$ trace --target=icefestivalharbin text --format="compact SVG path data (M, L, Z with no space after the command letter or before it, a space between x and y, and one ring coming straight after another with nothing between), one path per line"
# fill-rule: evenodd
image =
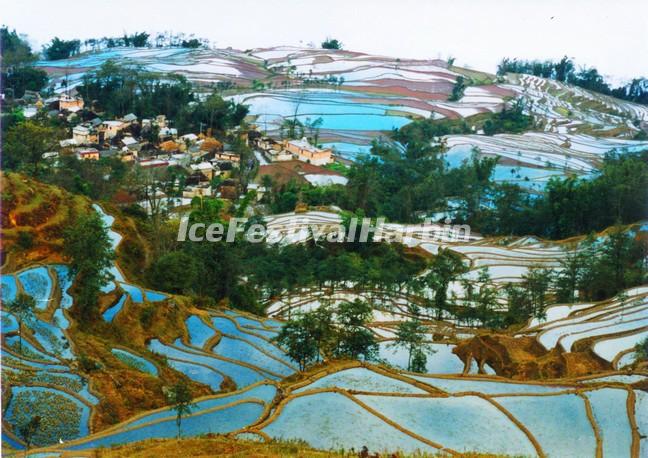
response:
M415 240L420 243L447 241L465 242L470 240L470 225L451 225L447 218L444 225L434 223L429 219L418 225L387 224L384 218L351 218L345 222L314 223L306 218L295 216L286 224L269 226L256 220L252 221L247 218L232 218L226 223L190 223L188 218L182 218L179 226L177 240L181 242L189 241L196 242L234 242L238 234L243 234L244 239L251 243L291 241L296 242L312 238L317 241L366 243L371 242L392 242L408 244Z

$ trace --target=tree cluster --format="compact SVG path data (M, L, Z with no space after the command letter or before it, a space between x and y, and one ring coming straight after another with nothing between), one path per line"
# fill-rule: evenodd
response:
M35 91L39 91L47 84L48 80L46 72L40 69L32 67L30 64L37 59L37 55L33 53L31 48L25 37L20 35L14 30L10 31L7 27L3 26L0 31L1 74L0 77L3 83L3 91L14 98L19 98L23 96L26 90Z
M648 104L648 78L636 78L625 85L613 88L598 71L595 67L583 67L577 70L574 61L565 56L559 61L551 61L527 60L504 58L498 65L497 75L503 75L507 73L518 73L529 74L572 84L590 90L637 103Z
M330 358L342 358L372 360L376 359L378 355L378 346L375 335L365 325L372 320L372 306L366 302L357 299L351 302L343 302L335 306L330 305L321 307L313 311L298 314L289 320L276 337L276 341L299 366L302 371L311 364L318 361L323 357Z

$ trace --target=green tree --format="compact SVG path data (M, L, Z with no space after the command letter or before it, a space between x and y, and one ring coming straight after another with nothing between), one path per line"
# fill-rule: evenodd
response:
M328 37L321 43L321 47L324 49L335 49L337 50L342 49L342 42L336 39L330 38L332 37Z
M175 251L164 254L155 261L150 270L150 276L151 282L156 289L177 294L186 294L190 292L194 285L197 279L199 268L195 259L187 253L180 251Z
M318 308L306 314L310 317L309 322L308 322L311 334L316 343L317 353L317 359L321 356L331 343L331 341L334 337L333 314L329 307L324 304Z
M18 323L19 349L20 353L22 353L22 331L23 325L29 325L34 321L35 315L36 301L31 295L20 292L15 299L7 304L7 310L16 317Z
M22 97L26 90L34 91L38 92L45 87L48 81L48 77L46 72L37 68L26 66L20 66L18 67L14 67L10 70L6 72L2 71L3 80L6 90L10 88L13 93L13 97L18 98Z
M575 303L576 299L576 295L583 273L586 261L584 255L576 249L572 252L570 252L560 259L560 267L554 279L554 283L556 290L557 298L559 302Z
M182 379L171 387L166 393L167 401L172 407L176 414L177 438L179 439L181 435L181 424L183 416L189 415L196 406L192 400L191 392L185 380Z
M647 271L644 260L648 253L648 247L639 240L636 240L633 233L618 226L608 231L607 235L599 238L590 237L585 245L587 255L580 282L579 289L583 291L584 297L591 300L601 300L612 296L629 287L646 283Z
M289 357L298 363L300 371L305 370L307 366L318 358L318 343L315 336L312 331L313 327L312 319L310 316L299 315L289 320L281 329L275 340L286 352Z
M11 31L3 25L0 29L1 77L3 84L3 91L7 94L14 98L21 98L24 94L25 90L39 91L46 85L48 80L46 72L38 68L32 67L31 64L37 57L33 52L25 36L18 34L15 30ZM3 119L3 125L7 120Z
M427 373L427 356L426 352L419 348L415 348L412 354L411 361L411 371L419 373Z
M14 30L10 31L6 26L0 27L0 51L2 58L2 71L31 62L37 58L37 56L33 54L31 48L24 35L20 35Z
M80 40L63 40L55 37L48 46L44 47L44 53L47 59L52 60L57 60L66 59L74 55L79 53L81 44Z
M527 273L522 276L523 282L522 284L529 297L531 308L531 313L533 317L543 319L546 315L545 308L549 300L549 290L553 280L554 272L552 269L547 269L536 266L529 269Z
M507 283L504 287L504 292L507 302L507 309L504 324L506 326L523 323L527 321L532 315L532 307L529 295L523 287L513 283Z
M97 311L97 300L102 287L106 285L112 276L108 270L112 265L114 253L108 231L101 218L95 211L79 216L64 233L64 254L69 260L69 272L70 278L76 278L77 302L82 317L89 319L94 318Z
M374 334L365 327L368 322L372 319L372 308L367 302L357 299L351 302L343 302L338 305L336 313L338 326L339 326L337 339L336 356L347 357L354 359L361 357L366 360L371 360L376 358L378 351L378 346Z
M40 428L41 424L41 416L35 416L30 418L30 420L24 424L19 426L18 429L19 436L22 438L26 445L26 450L30 450L29 449L32 443L34 437Z
M426 335L426 328L417 316L410 319L399 323L396 333L396 339L392 346L397 347L402 347L406 349L408 353L408 359L407 370L415 372L426 372L427 354L432 352L430 345L425 343Z
M468 271L468 267L464 263L461 256L457 253L449 249L440 248L437 255L430 264L428 273L424 277L425 284L434 292L434 306L437 312L437 319L441 321L443 312L448 310L448 288L451 282L455 281L464 273Z
M448 96L448 101L459 101L463 97L466 86L466 79L462 76L457 76L456 80L451 93L449 97Z
M40 165L43 161L42 157L43 153L53 150L57 145L58 132L53 128L40 125L32 121L25 121L12 126L8 131L4 140L3 149L5 166L12 169L22 169L32 174L36 174Z
M481 322L482 325L496 328L502 326L499 315L495 310L498 305L497 298L498 294L498 290L492 282L487 268L483 268L478 272L478 277L476 282L469 280L461 281L465 292L464 297L464 301L469 308L474 308L474 317Z
M634 347L635 357L635 361L647 361L648 359L648 336L641 341Z

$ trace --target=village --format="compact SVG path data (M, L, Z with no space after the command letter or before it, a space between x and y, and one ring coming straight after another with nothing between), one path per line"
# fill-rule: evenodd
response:
M255 153L246 159L236 152L231 144L214 138L210 128L204 132L179 134L172 121L164 115L140 119L133 112L117 119L102 119L99 114L87 109L82 97L65 93L43 99L38 93L27 91L21 100L25 105L22 112L26 119L43 113L52 118L64 118L71 127L71 137L59 141L59 151L47 151L41 158L56 167L58 157L71 154L81 161L98 161L105 158L114 158L155 174L173 168L182 169L186 174L180 196L165 195L156 189L157 199L172 208L188 205L194 197L214 197L235 200L254 190L257 201L262 199L269 179L282 186L293 180L298 183L322 186L335 184L346 185L347 178L333 167L327 167L333 164L343 167L348 161L336 156L332 149L315 146L305 137L298 139L276 139L263 135L253 123L247 130L238 126L224 133L226 137L236 139ZM241 183L236 173L241 167L251 170L255 176L250 182ZM143 201L141 205L146 209L149 204Z
M280 8L268 2L108 2L39 4L42 0L5 1L0 38L0 303L2 456L111 457L282 456L346 458L417 457L648 457L648 142L648 77L623 64L607 65L596 12L613 31L609 48L630 50L621 60L642 55L634 16L611 19L618 8L588 6L588 17L564 4L543 15L530 6L458 4L354 5L306 6L300 2ZM503 32L515 42L471 25L477 23ZM591 53L578 51L571 42L588 42ZM371 11L370 21L356 20L362 10ZM557 28L542 25L552 14Z

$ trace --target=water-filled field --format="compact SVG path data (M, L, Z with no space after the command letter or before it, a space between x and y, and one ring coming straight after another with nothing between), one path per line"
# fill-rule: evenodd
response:
M639 373L608 372L592 377L556 381L516 382L491 375L477 375L474 361L465 375L463 362L452 351L458 340L471 330L449 326L449 343L432 342L425 375L404 372L408 356L404 349L392 346L398 321L409 317L403 296L388 297L393 309L377 309L370 327L380 339L380 356L392 366L342 362L311 371L306 378L285 379L296 372L295 364L274 341L290 308L321 306L318 297L280 298L268 306L274 318L268 319L233 310L197 308L182 316L174 337L152 336L148 349L165 357L166 362L144 351L116 345L108 349L115 364L148 374L150 381L172 368L218 393L223 387L239 390L198 398L194 409L182 420L182 436L196 436L209 433L227 433L301 440L324 449L371 447L372 451L397 448L410 453L417 451L459 453L465 451L530 456L570 456L574 450L593 457L598 447L605 456L628 456L636 443L644 453L647 426L645 393L635 388L647 378ZM23 287L48 301L19 343L16 317L2 310L2 352L3 374L10 386L3 409L3 440L19 449L25 446L15 434L27 419L26 412L36 412L46 420L34 445L51 445L61 450L79 450L138 441L148 438L172 438L178 434L174 410L169 407L143 412L107 430L91 434L90 416L102 400L78 369L79 351L65 333L75 325L70 309L74 299L66 293L72 284L64 266L54 264L3 276L3 296L12 297ZM646 288L633 288L617 298L599 303L560 305L550 308L545 320L535 320L518 332L548 345L572 345L582 338L594 339L592 349L610 362L629 353L644 329ZM566 252L562 246L528 237L493 246L481 237L467 243L439 242L436 246L449 246L480 267L488 267L506 279L512 266L520 272L532 262L550 266ZM102 326L115 326L137 300L158 307L169 307L166 294L149 292L121 277L116 281L124 291L103 312ZM297 224L294 215L280 215L268 224L277 231ZM326 224L337 220L337 215L315 212L303 215L313 224ZM351 291L340 292L340 299L350 298ZM22 283L25 272L36 273Z

